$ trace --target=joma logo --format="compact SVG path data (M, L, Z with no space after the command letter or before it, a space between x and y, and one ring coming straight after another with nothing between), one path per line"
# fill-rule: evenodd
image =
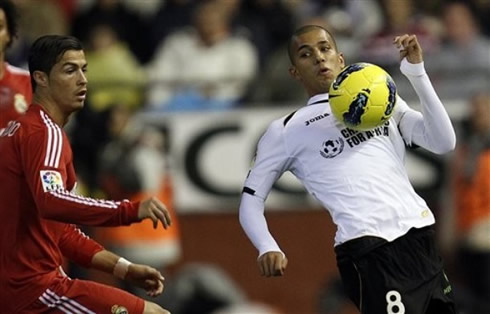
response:
M305 126L309 126L312 123L322 119L328 116L330 114L326 113L325 114L321 114L317 116L306 121L305 122Z

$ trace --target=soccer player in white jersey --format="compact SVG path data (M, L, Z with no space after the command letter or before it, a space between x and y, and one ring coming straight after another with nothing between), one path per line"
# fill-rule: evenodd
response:
M414 111L399 97L392 117L382 126L368 132L356 132L345 127L333 117L328 99L329 86L345 64L344 57L338 50L334 39L328 31L319 26L309 25L296 30L290 39L289 52L291 63L290 74L301 83L310 96L307 105L288 115L272 122L259 142L254 165L245 181L240 207L240 222L247 235L259 252L258 264L261 274L268 277L283 275L289 262L269 231L264 214L265 201L275 181L286 171L291 171L312 195L318 199L329 212L336 226L335 247L338 268L347 293L363 314L393 314L456 313L451 287L444 273L441 259L435 244L433 225L436 220L425 202L413 189L404 166L405 146L417 145L435 153L442 154L454 150L456 139L451 122L424 69L422 50L415 35L406 34L395 38L393 42L400 50L402 72L410 81L420 100L422 112Z

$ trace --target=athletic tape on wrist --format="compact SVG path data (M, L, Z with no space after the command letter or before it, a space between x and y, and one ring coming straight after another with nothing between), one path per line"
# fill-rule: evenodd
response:
M128 271L129 265L133 264L121 256L117 262L115 266L114 265L113 273L115 276L121 279L125 279L126 275Z

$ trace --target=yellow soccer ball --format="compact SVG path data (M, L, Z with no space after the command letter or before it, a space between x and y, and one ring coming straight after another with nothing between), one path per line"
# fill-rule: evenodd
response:
M397 96L396 85L388 73L380 67L376 65L368 63L354 63L344 68L339 74L331 85L329 91L329 102L334 116L345 125L350 128L355 130L362 131L369 130L381 125L390 118L395 108Z

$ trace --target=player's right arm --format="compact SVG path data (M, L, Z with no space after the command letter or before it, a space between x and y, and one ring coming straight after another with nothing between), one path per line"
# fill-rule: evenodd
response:
M408 107L406 103L400 102L395 110L399 112L401 116L399 120L399 127L406 143L410 145L413 143L437 154L443 154L453 150L455 148L456 140L455 132L445 108L433 87L424 67L422 49L415 35L405 35L394 38L394 44L400 49L400 56L402 57L400 69L403 74L407 77L418 96L421 104L422 112L418 112Z
M159 220L165 228L170 224L170 218L167 209L158 199L153 198L140 202L119 201L95 199L81 196L67 189L68 176L71 176L73 181L75 175L72 162L71 147L63 148L63 145L69 145L67 141L63 141L63 135L59 127L51 125L51 127L28 134L28 136L16 136L23 172L40 216L44 218L68 223L99 226L109 226L128 225L148 218L153 221L154 227Z
M282 275L287 265L287 259L270 232L264 215L265 207L265 201L275 181L287 170L289 158L284 145L282 137L283 125L276 120L269 128L259 142L254 165L250 171L245 182L239 209L239 218L241 226L250 240L259 252L258 264L261 275L269 277Z

